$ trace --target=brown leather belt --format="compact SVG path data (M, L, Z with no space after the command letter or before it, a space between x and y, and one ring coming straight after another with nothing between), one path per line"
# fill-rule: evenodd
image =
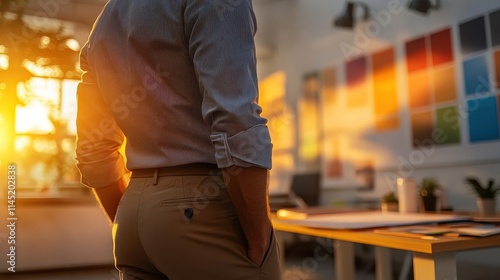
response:
M131 178L142 178L172 176L218 176L222 175L222 171L218 168L216 164L204 163L194 163L190 164L168 167L154 168L140 169L136 169L132 170Z

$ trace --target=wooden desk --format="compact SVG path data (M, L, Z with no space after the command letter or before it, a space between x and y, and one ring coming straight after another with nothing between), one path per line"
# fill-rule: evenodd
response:
M333 239L336 255L335 262L337 279L354 280L354 243L371 245L375 246L376 262L376 272L378 280L392 280L392 273L390 249L397 249L413 252L414 280L457 280L455 253L459 251L500 246L500 235L479 238L467 237L438 237L434 240L428 240L417 238L394 236L374 233L373 230L338 230L313 228L296 225L287 224L273 216L273 223L275 230Z

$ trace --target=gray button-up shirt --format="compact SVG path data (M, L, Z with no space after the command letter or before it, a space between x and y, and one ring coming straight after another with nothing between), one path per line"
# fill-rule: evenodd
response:
M102 187L115 182L126 173L125 161L118 150L126 137L126 168L137 169L173 166L197 162L216 163L222 168L234 165L246 167L251 166L271 168L271 141L265 119L260 116L261 109L257 103L258 93L258 83L256 75L254 37L256 23L250 0L110 0L97 20L88 41L81 51L80 64L83 71L82 80L78 87L77 142L77 160L83 183L92 187Z

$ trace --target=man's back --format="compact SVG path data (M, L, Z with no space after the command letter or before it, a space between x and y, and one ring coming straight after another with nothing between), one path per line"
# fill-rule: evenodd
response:
M82 81L78 87L77 142L77 159L83 183L93 188L114 227L113 232L115 263L124 279L202 279L278 280L280 276L277 247L269 217L267 194L272 145L265 119L260 116L261 109L257 104L257 84L254 47L255 19L250 0L228 1L225 11L220 9L221 2L200 0L110 0L99 18L81 54ZM126 136L127 167L132 172L130 182L119 149Z
M202 96L188 51L188 38L184 32L183 11L181 1L131 0L112 0L106 7L97 22L87 44L81 52L87 60L87 64L95 76L105 102L111 110L118 124L127 138L128 168L146 168L184 164L194 161L215 163L214 149L210 139L210 125L204 122L201 113Z

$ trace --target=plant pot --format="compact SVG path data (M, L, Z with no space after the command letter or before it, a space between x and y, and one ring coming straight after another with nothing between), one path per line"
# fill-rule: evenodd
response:
M399 206L397 202L382 202L381 204L381 208L382 212L398 212L399 210Z
M496 204L496 200L494 199L489 199L477 198L476 201L480 215L487 215L494 214L495 212Z
M437 196L427 194L429 195L423 196L421 196L421 202L420 206L421 212L437 211Z

